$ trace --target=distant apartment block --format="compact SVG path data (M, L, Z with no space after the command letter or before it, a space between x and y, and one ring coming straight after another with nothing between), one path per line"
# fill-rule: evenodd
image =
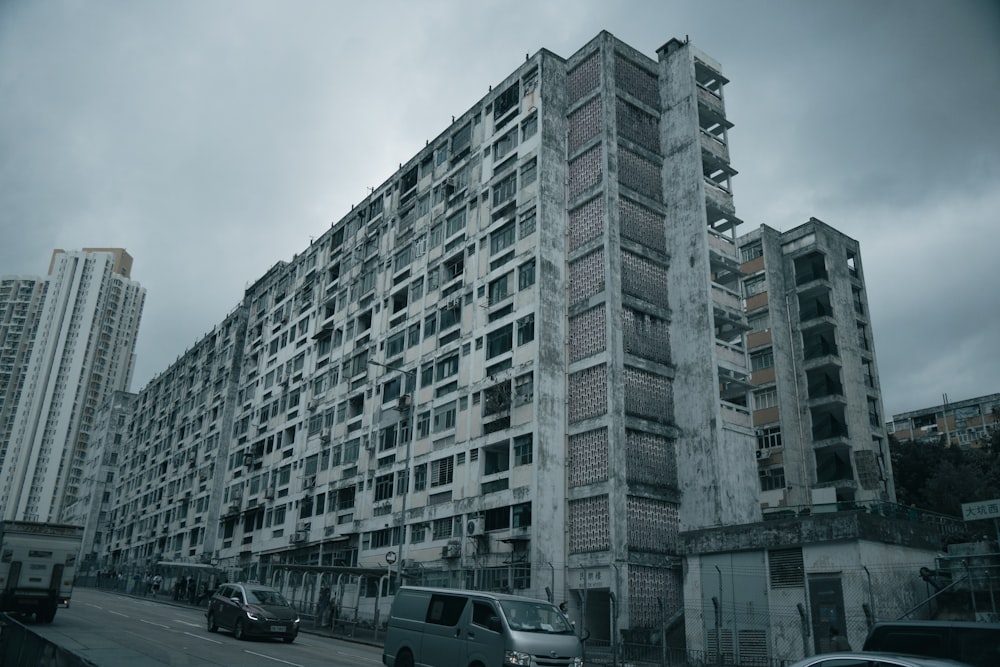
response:
M134 367L134 350L146 291L130 278L132 259L124 250L113 248L85 248L79 251L54 250L47 277L35 281L12 278L3 278L4 339L0 351L5 371L10 373L0 409L5 421L0 431L7 437L0 472L0 505L4 519L62 521L62 511L75 501L83 478L83 468L97 409L115 391L128 388Z
M527 60L290 262L279 262L249 288L229 318L138 393L120 461L105 553L115 568L145 568L172 561L211 563L237 576L272 581L283 566L340 568L345 577L386 570L388 551L399 556L391 581L481 588L564 598L598 638L609 639L613 625L653 631L682 607L678 531L759 520L760 514L741 299L728 141L721 66L686 42L670 40L653 59L603 32L567 60L543 49Z
M15 415L25 381L41 307L46 291L47 283L40 277L5 276L0 279L0 469L2 469L13 431Z
M65 508L61 520L67 524L85 526L78 572L89 574L106 565L108 560L104 547L108 539L115 483L118 476L123 444L130 441L126 438L129 419L133 411L136 395L125 391L116 391L107 398L97 412L83 468L82 478L74 501Z
M1000 394L991 394L950 403L945 395L943 404L893 415L891 421L886 424L888 430L900 443L913 442L937 443L941 445L977 448L989 446L994 433L1000 428Z
M857 242L814 218L794 229L782 233L765 225L739 239L746 312L750 330L746 340L752 374L752 410L762 507L766 514L774 512L829 510L872 501L894 501L895 497L860 248Z

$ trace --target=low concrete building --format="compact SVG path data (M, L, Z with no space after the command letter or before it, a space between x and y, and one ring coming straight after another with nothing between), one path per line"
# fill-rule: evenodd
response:
M757 523L681 533L681 547L685 555L684 582L685 614L685 637L688 651L714 664L720 651L726 664L744 664L756 660L791 660L827 651L831 627L846 636L852 647L859 650L873 622L902 618L928 618L934 610L926 603L936 590L921 574L934 567L947 535L961 530L961 522L913 510L896 515L896 505L875 505L869 510L818 513Z

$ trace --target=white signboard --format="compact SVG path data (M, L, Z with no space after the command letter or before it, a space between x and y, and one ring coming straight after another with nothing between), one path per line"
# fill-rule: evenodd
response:
M984 501L970 503L962 503L963 520L967 521L985 519L1000 518L1000 499Z

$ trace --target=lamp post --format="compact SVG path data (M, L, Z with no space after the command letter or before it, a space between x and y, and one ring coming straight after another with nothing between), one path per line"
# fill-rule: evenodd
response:
M405 486L401 501L400 522L400 541L398 547L398 553L394 553L397 579L397 590L402 584L402 570L404 549L406 540L406 529L405 516L411 480L410 467L412 446L416 436L416 419L415 400L413 394L402 391L407 387L405 381L397 401L397 411L407 410L409 419L410 435L406 442L406 446L403 471ZM403 369L376 361L370 360L367 363L402 373L413 380L413 393L416 393L416 369Z

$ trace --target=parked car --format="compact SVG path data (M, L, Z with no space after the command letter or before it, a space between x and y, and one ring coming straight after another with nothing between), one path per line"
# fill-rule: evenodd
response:
M851 651L821 654L804 659L794 663L788 667L969 667L964 663L943 659L864 651L858 652Z
M1000 623L965 621L892 621L874 624L863 646L864 651L900 653L957 660L978 667L997 667L1000 663Z
M247 583L228 583L220 586L210 598L206 615L208 632L215 632L220 628L231 630L237 639L244 639L250 637L279 637L287 643L293 642L299 632L300 618L294 607L275 589L263 585Z

